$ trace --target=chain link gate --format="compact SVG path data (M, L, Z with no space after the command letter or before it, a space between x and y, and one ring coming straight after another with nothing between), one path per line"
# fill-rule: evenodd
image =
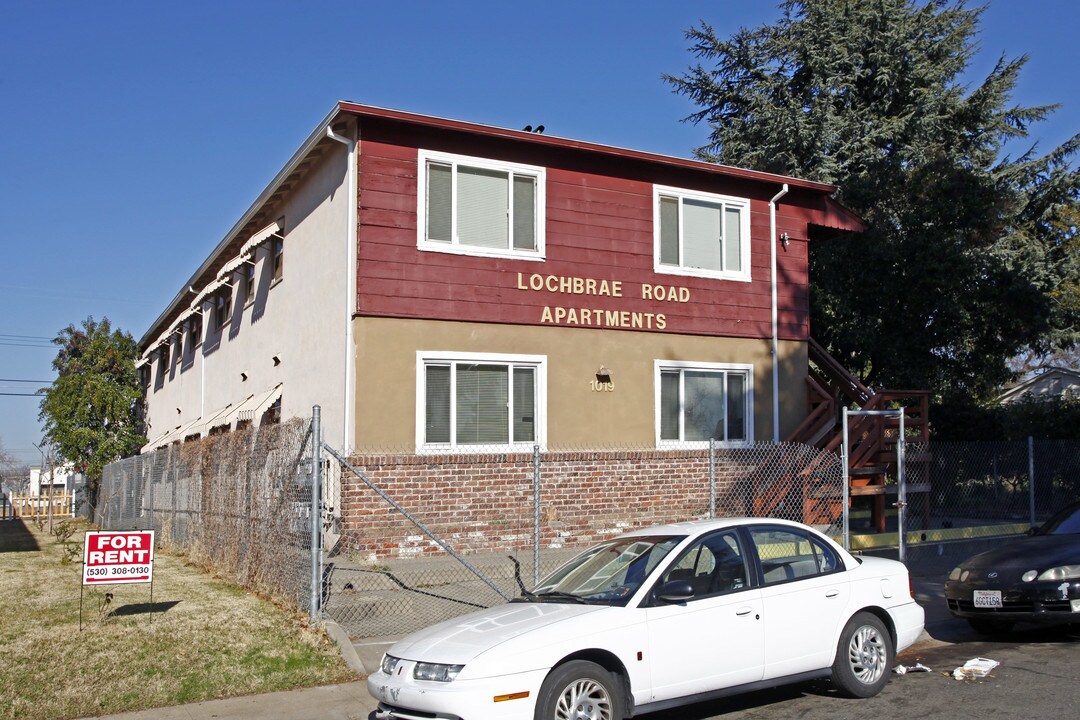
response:
M904 409L888 410L851 410L845 406L842 415L842 434L841 457L844 479L844 497L855 497L858 493L852 488L851 475L859 461L852 462L851 429L849 417L895 419L898 423L898 430L892 440L895 450L894 469L896 500L891 506L896 508L897 547L900 562L906 562L906 515L907 503L905 413ZM873 498L872 524L876 530L883 531L886 527L886 498L891 488L887 478L880 484L869 483L859 487L868 491L866 495ZM843 544L846 549L851 549L850 501L844 503L843 532ZM867 468L869 476L885 475L889 468L882 466Z
M636 527L715 516L781 517L806 522L837 538L841 535L842 473L838 456L806 445L762 443L748 447L720 448L714 443L704 449L543 450L536 446L529 452L483 451L448 455L419 455L412 449L344 454L321 442L318 486L322 488L319 567L321 612L355 638L392 637L477 609L499 604L535 586L541 578L590 545Z

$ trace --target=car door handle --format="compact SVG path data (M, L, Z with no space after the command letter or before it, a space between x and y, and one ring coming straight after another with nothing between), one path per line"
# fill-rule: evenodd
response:
M835 589L831 589L826 592L826 597L831 599L840 595L839 590Z
M753 611L753 607L743 607L736 610L736 614L739 616L744 616L749 614Z

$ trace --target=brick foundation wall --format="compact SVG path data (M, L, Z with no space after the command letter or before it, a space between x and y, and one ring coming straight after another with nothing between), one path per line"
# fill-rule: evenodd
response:
M708 451L670 451L650 450L611 452L544 452L540 459L540 511L541 549L585 546L628 529L708 516L710 500ZM461 455L359 455L349 459L353 466L460 554L532 550L534 507L533 455L525 454ZM369 561L444 555L445 551L347 469L342 472L340 500L344 546ZM748 510L737 497L745 497L736 478L746 472L729 463L717 469L717 514L745 514Z

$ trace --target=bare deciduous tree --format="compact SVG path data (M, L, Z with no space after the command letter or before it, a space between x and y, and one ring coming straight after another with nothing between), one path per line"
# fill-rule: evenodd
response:
M13 455L4 449L2 439L0 439L0 483L10 492L23 492L29 484L29 466L24 463L20 463Z

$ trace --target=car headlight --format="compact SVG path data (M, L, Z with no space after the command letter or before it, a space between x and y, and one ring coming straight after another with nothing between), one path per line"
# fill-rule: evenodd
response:
M960 578L962 571L962 567L955 567L951 572L947 578L951 581L956 581L960 580Z
M418 680L423 680L439 682L449 682L455 679L465 665L455 665L419 662L414 666L413 677Z
M1048 569L1039 575L1039 581L1059 581L1080 579L1080 565L1066 565Z
M381 671L388 675L392 675L401 659L385 654L384 654L381 665Z

